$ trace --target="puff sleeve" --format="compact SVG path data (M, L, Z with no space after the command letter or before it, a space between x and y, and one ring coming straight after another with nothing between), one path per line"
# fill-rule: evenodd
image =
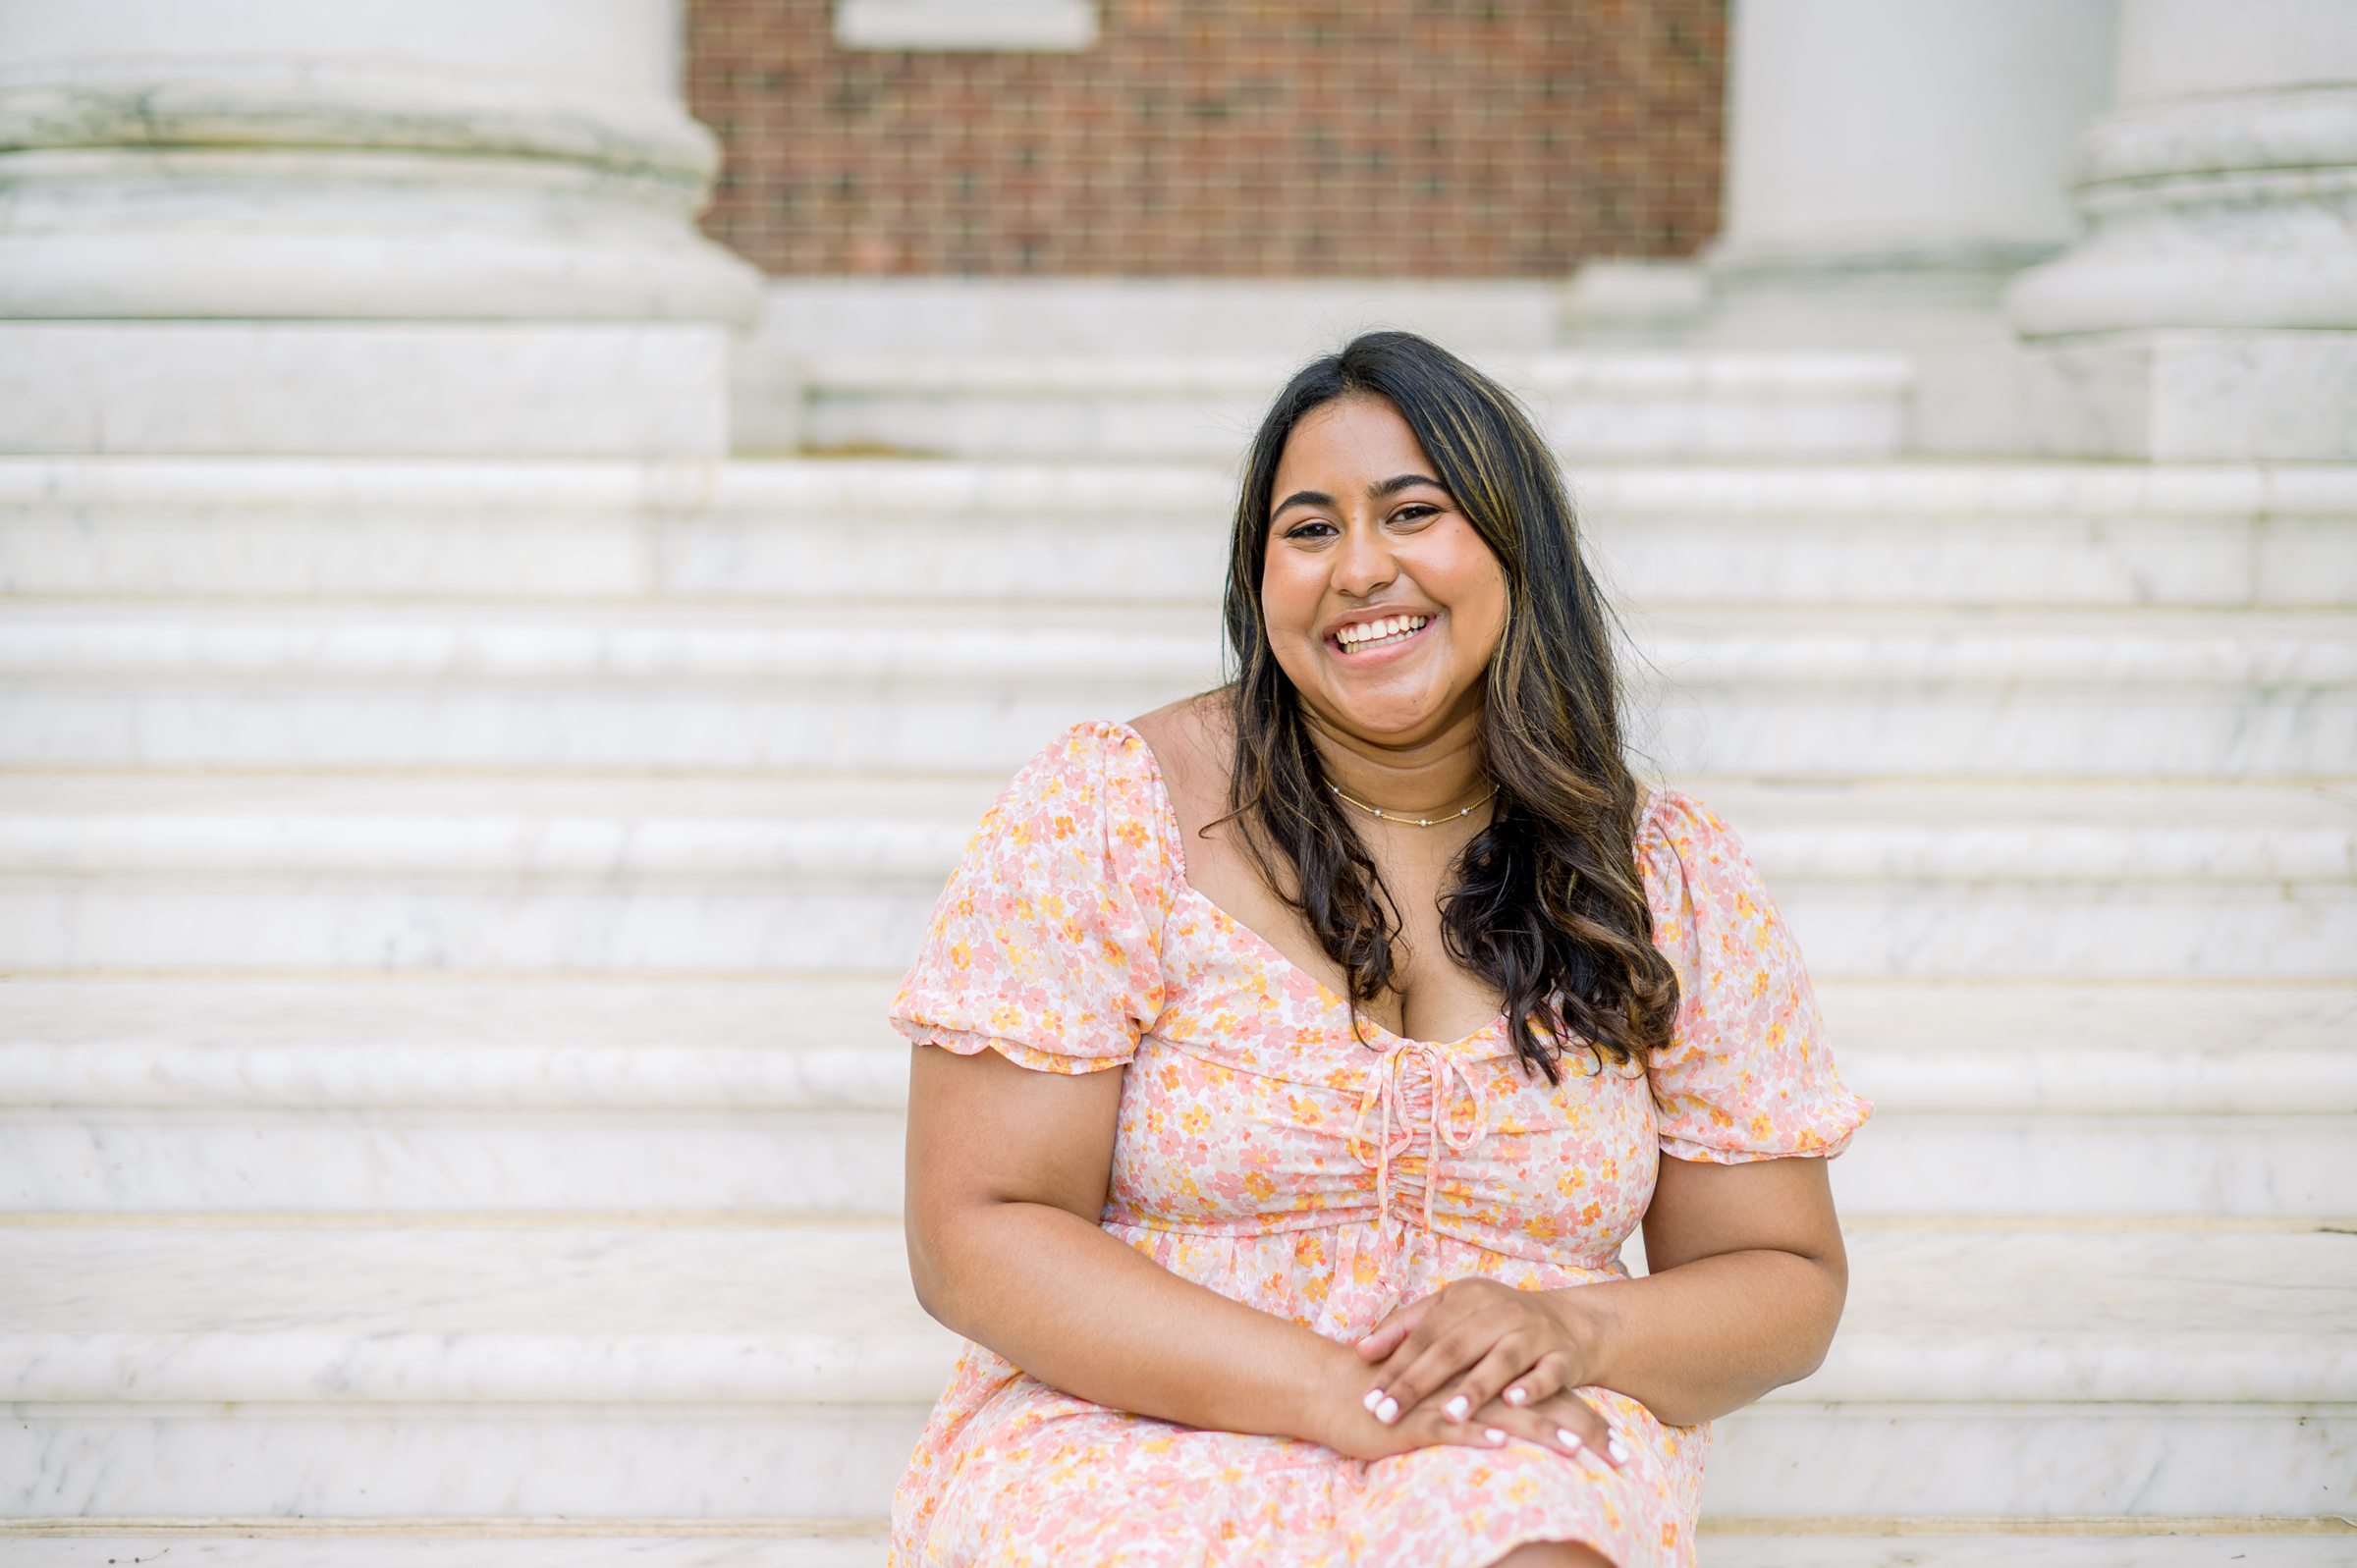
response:
M1075 727L1025 764L981 821L936 906L918 957L892 1002L891 1021L908 1040L968 1055L989 1048L1027 1067L1071 1075L1123 1065L1163 1008L1160 937L1180 864L1161 807L1159 778L1144 740L1124 725L1086 724Z
M1636 854L1655 924L1655 941L1679 974L1680 1000L1672 1043L1650 1064L1662 1153L1682 1161L1726 1163L1795 1155L1836 1156L1873 1109L1868 1102L1847 1090L1836 1075L1814 992L1800 952L1741 840L1727 824L1694 798L1667 789L1656 796L1641 820Z

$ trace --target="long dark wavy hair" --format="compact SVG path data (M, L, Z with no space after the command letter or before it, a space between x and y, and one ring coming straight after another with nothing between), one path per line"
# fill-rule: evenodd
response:
M1229 809L1262 877L1303 919L1347 979L1352 1009L1393 988L1395 928L1388 890L1328 785L1291 683L1275 660L1266 630L1261 586L1276 470L1291 431L1307 412L1342 398L1380 398L1405 418L1460 511L1502 564L1509 597L1504 633L1488 668L1480 737L1497 792L1492 823L1459 853L1440 909L1449 956L1502 992L1517 1054L1556 1083L1564 1043L1578 1041L1602 1065L1639 1063L1669 1041L1677 1003L1676 974L1652 943L1652 921L1632 853L1642 791L1624 761L1610 611L1579 552L1574 513L1555 458L1511 394L1438 346L1411 333L1370 332L1298 371L1276 400L1250 446L1233 523L1223 621L1235 675L1230 689L1234 739Z

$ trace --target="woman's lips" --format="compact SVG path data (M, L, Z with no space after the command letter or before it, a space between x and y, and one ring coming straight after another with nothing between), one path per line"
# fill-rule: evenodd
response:
M1342 657L1356 661L1403 648L1429 631L1438 619L1438 615L1421 613L1403 613L1398 617L1384 619L1421 623L1350 644L1342 641L1339 633L1326 639L1332 649ZM1383 624L1379 622L1355 624Z

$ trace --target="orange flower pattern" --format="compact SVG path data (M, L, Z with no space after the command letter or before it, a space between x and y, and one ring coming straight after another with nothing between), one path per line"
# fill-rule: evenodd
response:
M1127 725L1079 725L1028 763L987 814L939 902L928 937L892 1008L908 1040L1067 1074L1125 1066L1104 1228L1180 1276L1343 1342L1361 1336L1397 1306L1463 1276L1544 1290L1626 1275L1618 1254L1649 1204L1661 1155L1718 1162L1838 1153L1872 1108L1838 1082L1802 958L1734 833L1691 796L1664 789L1645 802L1635 851L1660 946L1677 968L1682 993L1673 1041L1646 1070L1604 1068L1571 1051L1559 1086L1520 1067L1501 1017L1459 1042L1407 1040L1364 1018L1354 1040L1346 1001L1186 885L1179 831L1149 746ZM1363 1463L1309 1441L1190 1429L1069 1397L969 1343L927 1426L894 1501L894 1564L1085 1564L1480 1565L1530 1540L1582 1541L1619 1564L1690 1564L1709 1428L1669 1428L1624 1394L1583 1389L1633 1456L1620 1471L1518 1441L1497 1450L1438 1446Z

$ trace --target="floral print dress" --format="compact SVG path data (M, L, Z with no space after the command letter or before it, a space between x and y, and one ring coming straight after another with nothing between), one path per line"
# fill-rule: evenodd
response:
M1604 1067L1568 1052L1560 1086L1521 1066L1500 1019L1456 1042L1409 1040L1362 1019L1368 1045L1352 1037L1347 1002L1187 885L1178 827L1150 748L1127 725L1078 725L1022 768L970 841L892 1011L908 1040L967 1054L990 1049L1037 1071L1079 1073L1125 1067L1103 1228L1179 1275L1343 1342L1362 1336L1396 1307L1467 1275L1539 1290L1625 1276L1617 1254L1648 1207L1660 1155L1718 1162L1837 1154L1871 1108L1838 1082L1802 959L1736 836L1691 796L1659 790L1645 804L1635 849L1656 931L1682 983L1673 1042L1645 1069ZM1515 1439L1498 1450L1438 1445L1367 1463L1305 1440L1191 1429L1072 1398L969 1343L928 1423L894 1501L892 1561L897 1564L1274 1564L1475 1568L1531 1540L1585 1541L1618 1564L1690 1564L1709 1428L1668 1427L1621 1393L1582 1389L1631 1453L1620 1471Z

